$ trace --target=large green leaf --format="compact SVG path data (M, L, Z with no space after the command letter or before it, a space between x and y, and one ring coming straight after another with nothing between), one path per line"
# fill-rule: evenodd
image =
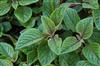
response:
M49 16L60 4L60 0L43 0L43 14L47 16Z
M84 0L83 2L85 3L82 3L83 8L86 8L97 9L99 8L99 5L98 0Z
M0 59L0 66L13 66L12 62L8 60Z
M69 4L65 3L61 5L60 6L60 7L55 9L51 14L50 17L54 22L57 26L60 22L62 22L63 19L66 11L68 8Z
M83 51L83 54L89 62L96 65L100 65L100 45L97 43L93 43L89 45L84 48L83 47L82 53Z
M0 16L2 16L9 12L10 8L10 4L6 3L1 3L0 6Z
M58 36L57 34L54 38L50 38L48 41L48 44L51 50L58 55L68 53L74 51L80 47L81 45L81 41L79 41L74 37L67 37L63 42L62 44L62 39L58 37Z
M75 28L77 23L79 22L80 18L78 15L76 10L69 8L68 8L65 14L64 19L65 26L69 29L70 29L74 32L77 30Z
M86 18L82 20L81 19L79 23L78 21L78 24L76 26L76 32L78 32L83 39L86 39L90 38L91 34L92 36L93 30L93 18L91 17L87 18Z
M23 5L27 5L38 2L40 0L19 0L19 4L25 6Z
M38 48L38 57L40 62L42 66L44 66L51 63L56 57L56 54L51 51L47 45L43 44L44 45L40 45Z
M0 54L1 54L5 56L10 58L11 59L12 59L14 54L14 50L12 46L4 42L0 42Z
M17 18L20 22L25 23L31 18L32 14L32 9L29 7L20 7L16 9L14 13Z
M55 29L55 25L53 21L48 17L44 16L41 17L42 23L44 30L45 33L49 33L52 34Z
M78 61L76 65L77 66L97 66L95 65L94 65L85 60L80 60L82 61Z
M26 29L20 36L16 45L16 49L20 49L28 46L36 43L43 39L43 36L41 32L37 29L33 28L28 28L30 29Z
M60 66L75 66L77 62L78 60L79 62L79 58L78 53L77 55L74 51L73 53L64 54L59 56L59 60Z

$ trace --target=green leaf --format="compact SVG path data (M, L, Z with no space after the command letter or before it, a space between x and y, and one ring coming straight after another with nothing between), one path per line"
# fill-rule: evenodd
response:
M86 8L97 9L99 8L99 5L98 0L84 0L83 2L85 3L82 3L83 8Z
M9 12L10 8L10 4L6 3L1 3L0 6L0 16L2 16Z
M55 29L55 25L53 21L48 17L44 16L42 16L41 19L44 30L45 34L46 33L52 34L53 33Z
M68 8L65 14L64 19L65 26L69 29L70 29L74 32L77 30L75 28L77 23L79 22L80 18L78 15L76 10L69 8Z
M62 44L62 39L58 37L58 36L57 34L54 38L50 38L48 41L48 44L51 50L58 55L67 53L77 50L81 45L81 41L79 41L74 37L67 37L63 42Z
M51 13L58 7L59 7L60 3L60 0L43 0L43 15L50 16Z
M32 9L29 7L20 7L16 9L14 13L17 18L20 22L25 23L31 18L32 14Z
M0 42L0 54L1 54L5 56L10 58L11 59L12 59L14 54L14 50L12 46L4 42Z
M68 8L69 4L65 3L61 5L60 6L60 7L55 9L51 14L50 17L52 20L52 22L53 20L56 25L57 25L61 22L62 22L63 19L66 11Z
M17 0L16 0L12 2L12 7L15 9L17 9L18 5L19 5Z
M40 45L38 48L38 57L40 62L42 66L44 66L51 63L56 57L56 54L51 51L47 45L43 44L44 45Z
M87 18L86 18L82 20L81 19L79 23L78 21L78 24L76 26L76 32L78 32L83 39L87 39L90 38L93 32L93 18L91 17Z
M76 65L77 66L97 66L95 65L94 65L85 60L80 60L82 61L78 61Z
M40 0L19 0L19 4L24 6L25 5L30 5L30 4L38 2Z
M36 49L31 50L33 51L28 52L27 57L27 61L29 66L31 66L31 64L35 62L37 59L37 53Z
M79 62L80 59L77 53L73 52L73 53L64 54L59 56L59 60L60 66L75 66L78 60Z
M96 9L92 11L92 14L94 19L95 25L98 30L100 30L100 8L98 9Z
M0 59L0 66L13 66L12 62L8 60Z
M82 53L83 51L83 54L87 60L91 63L96 65L100 65L100 45L97 43L93 43L89 45L84 48L83 47Z
M42 40L43 38L43 36L41 32L37 29L33 28L28 28L30 29L26 29L20 36L16 45L16 49L20 49L28 46L36 43Z

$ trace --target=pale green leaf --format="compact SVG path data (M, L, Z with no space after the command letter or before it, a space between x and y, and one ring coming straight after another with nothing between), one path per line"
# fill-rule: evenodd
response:
M91 17L87 17L89 18L86 18L82 20L80 20L76 26L76 32L78 32L83 39L87 39L90 38L93 32L93 18Z
M28 46L36 43L42 40L43 38L43 36L41 32L37 29L33 28L28 28L30 29L27 29L22 33L21 34L16 45L16 49L20 49Z
M30 4L38 2L40 0L19 0L19 4L24 6L25 5L30 5Z
M17 18L20 22L25 23L31 18L32 14L32 9L29 7L20 7L16 9L14 13Z
M10 8L10 4L6 3L1 3L0 6L0 16L2 16L9 12Z
M13 63L12 62L8 60L0 59L0 66L13 66Z

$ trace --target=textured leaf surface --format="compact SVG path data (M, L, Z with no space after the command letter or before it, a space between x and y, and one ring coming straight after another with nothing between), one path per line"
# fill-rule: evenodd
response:
M2 42L0 42L0 54L1 54L7 57L12 58L13 58L14 52L14 50L12 46L6 43Z
M79 22L80 18L78 15L76 10L69 8L68 8L65 14L64 19L65 26L69 29L70 29L74 32L77 30L75 28L77 23Z
M29 28L31 29L28 29L24 32L22 33L18 40L17 44L16 45L16 49L20 49L33 44L38 42L43 39L42 33L37 29L33 28Z
M90 45L85 47L85 49L84 47L82 51L84 55L89 62L93 64L100 65L100 45L96 43L94 43Z
M60 38L56 35L55 37L48 40L48 44L51 50L54 52L58 55L68 53L74 51L80 47L81 46L81 42L79 41L74 37L67 37L63 42L62 44L62 39Z
M43 14L47 16L49 16L58 6L59 8L60 2L60 0L43 0Z
M40 0L19 0L19 4L25 6L23 5L27 5L38 2Z
M48 17L44 16L41 17L43 28L44 28L44 32L52 34L50 33L54 33L53 32L55 29L55 25L53 21Z
M13 66L12 62L8 60L0 59L0 66Z
M50 64L56 57L56 54L51 51L47 45L42 45L44 46L40 45L42 46L38 47L38 57L41 64L41 65L45 66L44 65Z
M78 24L76 26L76 30L80 35L83 39L86 39L90 38L93 32L93 18L91 17L87 18L86 18L82 20L81 19L79 23L78 21Z
M16 9L14 15L15 13L15 15L20 22L25 23L31 18L32 14L32 9L29 7L20 7Z
M9 12L10 8L10 4L6 3L1 3L0 6L0 16L2 16Z

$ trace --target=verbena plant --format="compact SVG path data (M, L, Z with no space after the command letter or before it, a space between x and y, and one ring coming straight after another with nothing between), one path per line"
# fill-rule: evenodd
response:
M100 0L0 0L0 66L100 66L100 5L99 7Z

